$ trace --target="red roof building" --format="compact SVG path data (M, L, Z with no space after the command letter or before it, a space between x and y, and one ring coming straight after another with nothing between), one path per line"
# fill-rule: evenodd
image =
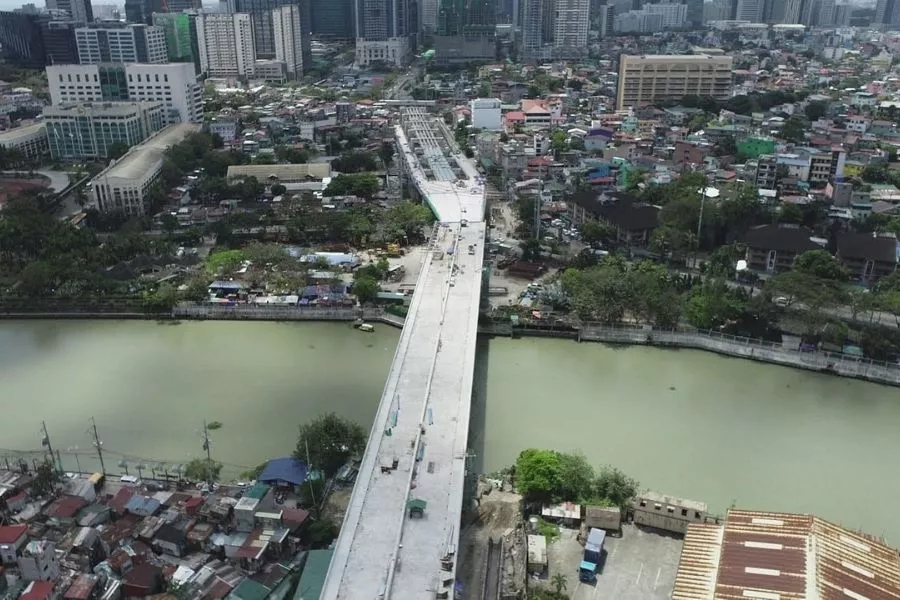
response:
M52 597L54 586L52 582L44 581L36 581L29 583L24 592L19 596L19 600L48 600Z
M75 516L87 503L85 499L79 496L64 495L53 502L45 511L45 515L51 518L63 520L73 519Z
M65 600L89 600L98 582L98 578L96 575L80 574L69 587L63 596Z
M14 525L10 526L0 526L0 563L5 564L11 564L16 562L19 551L26 544L28 537L27 533L29 528L25 525Z
M27 535L28 527L25 525L13 525L9 526L0 526L0 545L14 545L20 542Z

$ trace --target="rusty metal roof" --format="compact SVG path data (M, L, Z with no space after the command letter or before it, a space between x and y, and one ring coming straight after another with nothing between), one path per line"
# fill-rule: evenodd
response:
M714 596L715 586L724 529L721 525L711 524L690 524L685 537L671 600L712 600Z
M745 600L750 597L765 600L900 600L900 556L897 551L878 541L809 515L731 510L724 525L692 524L688 528L672 596L672 600Z

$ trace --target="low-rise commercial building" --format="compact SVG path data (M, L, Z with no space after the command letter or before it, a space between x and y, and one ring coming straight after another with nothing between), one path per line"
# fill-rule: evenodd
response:
M259 182L276 181L282 184L303 182L311 179L320 180L331 176L331 168L329 163L310 163L304 164L249 165L233 165L228 167L226 179L231 180L242 177L255 177Z
M49 146L46 125L43 123L35 123L5 131L0 133L0 147L9 150L15 150L21 153L25 158L38 158L49 154Z
M747 246L746 259L751 270L763 273L773 274L789 270L792 266L797 256L805 252L822 248L822 246L813 240L813 232L803 227L791 224L782 223L773 225L762 225L750 229L742 242Z
M91 182L91 191L96 208L101 212L122 214L128 216L139 216L144 214L148 208L147 203L148 192L153 184L158 180L165 152L168 148L184 139L192 133L199 131L199 125L181 124L167 127L141 144L133 148L117 162L94 177Z
M669 496L650 491L639 494L633 501L634 524L641 525L680 534L686 533L690 524L695 523L704 523L707 515L707 505L701 502Z
M89 103L46 107L43 114L52 159L69 161L89 159L100 159L108 157L113 146L123 144L128 147L137 145L165 126L165 110L161 102L121 102L95 104Z

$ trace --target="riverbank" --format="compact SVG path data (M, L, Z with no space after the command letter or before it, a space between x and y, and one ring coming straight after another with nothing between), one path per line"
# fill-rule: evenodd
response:
M639 345L702 350L722 355L900 387L900 365L836 353L820 351L808 352L782 344L732 336L713 331L681 329L677 330L662 330L644 326L610 326L595 324L567 326L497 323L488 323L479 325L479 333L487 336L518 337L546 337L624 345ZM360 320L378 322L402 329L405 319L379 308L338 307L324 308L270 305L211 305L182 303L168 313L103 312L14 312L0 313L0 318L15 319L88 319L274 321L340 321L349 322Z

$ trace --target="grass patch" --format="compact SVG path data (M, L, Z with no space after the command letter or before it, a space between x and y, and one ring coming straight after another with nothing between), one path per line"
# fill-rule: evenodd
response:
M558 539L560 534L558 525L546 521L539 518L536 525L537 533L546 537L547 543L549 544Z

